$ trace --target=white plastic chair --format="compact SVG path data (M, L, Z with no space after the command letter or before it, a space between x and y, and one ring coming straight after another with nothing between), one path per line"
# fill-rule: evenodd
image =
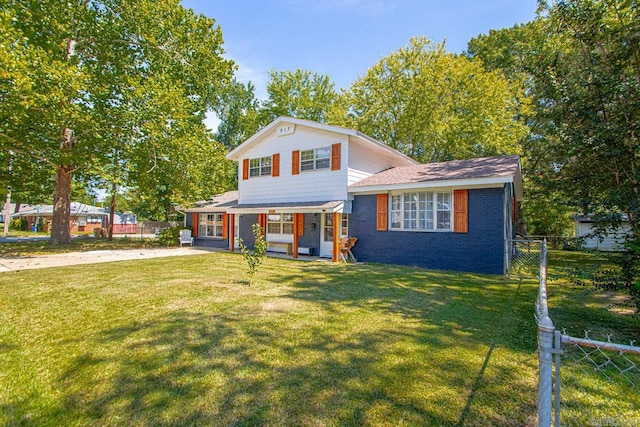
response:
M181 230L180 231L180 247L182 247L184 243L185 244L190 244L188 245L193 246L193 242L194 240L192 236L191 235L191 230L185 229Z

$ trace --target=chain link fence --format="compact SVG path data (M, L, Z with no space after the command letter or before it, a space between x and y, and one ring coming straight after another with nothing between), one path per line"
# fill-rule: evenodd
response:
M628 345L613 342L610 334L605 341L592 339L587 331L584 338L573 337L557 330L549 316L547 290L547 248L545 240L540 246L539 269L539 290L536 305L535 316L538 327L538 353L539 371L538 394L538 425L546 427L551 426L640 426L640 348L632 341Z
M539 274L542 240L507 240L507 253L509 254L508 263L508 274L513 276L534 277Z
M554 392L559 394L561 416L560 421L561 425L621 426L640 426L640 347L633 346L634 342L624 345L613 342L611 334L601 340L593 340L586 332L584 338L576 338L556 330L557 339L560 343L560 371L555 373L559 378L560 387Z

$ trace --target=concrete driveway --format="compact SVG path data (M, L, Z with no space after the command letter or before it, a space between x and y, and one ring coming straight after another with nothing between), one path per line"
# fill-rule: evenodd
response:
M0 272L16 271L28 269L37 269L75 265L102 263L118 261L144 259L164 257L197 255L202 254L211 253L212 249L185 247L180 248L169 248L118 250L102 250L82 252L75 252L37 256L15 257L0 257Z

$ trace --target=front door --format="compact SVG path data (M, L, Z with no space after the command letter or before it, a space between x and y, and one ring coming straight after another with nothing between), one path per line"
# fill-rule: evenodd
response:
M321 257L330 258L332 257L333 241L334 226L333 222L333 213L323 213L321 216L320 256Z

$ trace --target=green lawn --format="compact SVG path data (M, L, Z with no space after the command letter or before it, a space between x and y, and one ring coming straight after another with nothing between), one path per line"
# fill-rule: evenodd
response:
M10 257L36 255L43 255L66 252L127 249L160 247L160 242L156 239L122 238L121 237L115 238L111 241L104 239L95 239L92 237L80 237L72 239L70 244L59 246L51 246L48 240L28 241L5 243L0 244L0 257Z
M493 276L439 272L382 265L338 265L267 258L253 286L245 286L245 261L238 254L214 253L207 255L4 273L0 274L0 424L59 425L521 425L535 425L537 375L536 330L533 316L537 282ZM561 286L567 296L573 288Z
M602 352L589 348L570 346L564 346L561 369L561 395L562 401L561 420L564 425L613 425L630 426L640 425L640 356L620 355L615 352ZM640 345L640 317L634 317L633 305L627 294L598 290L590 286L573 286L567 278L567 273L583 270L587 266L601 265L605 268L611 268L605 256L576 252L550 252L549 308L556 329L576 338L584 338L586 332L591 339L628 345L634 340L636 346Z

